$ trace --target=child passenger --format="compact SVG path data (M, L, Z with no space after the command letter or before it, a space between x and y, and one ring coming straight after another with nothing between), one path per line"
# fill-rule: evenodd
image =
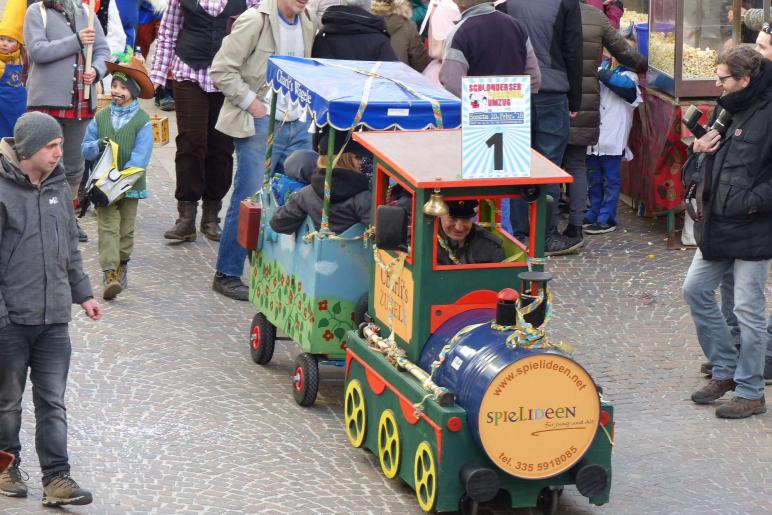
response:
M26 0L9 0L5 8L0 26L0 138L13 136L13 130L17 120L26 111L27 95L24 85L25 64L25 53L23 45L23 23L27 5Z
M142 63L133 57L129 64L107 62L107 71L112 73L111 94L112 100L110 104L98 111L88 127L80 149L86 159L95 161L109 140L118 144L118 169L138 168L143 170L142 175L122 198L107 206L96 208L98 227L98 252L100 265L103 270L103 299L112 301L127 285L127 267L133 249L135 222L139 199L147 198L145 171L151 158L153 143L153 133L149 115L140 108L138 98L151 99L154 95L154 88Z
M344 133L337 133L335 143L335 156L340 155L332 175L329 229L338 235L357 223L369 225L371 217L371 195L368 178L360 172L363 158L370 153L355 141L348 141L344 151L340 153L347 139ZM324 134L319 143L320 154L316 171L310 179L310 185L304 187L292 194L284 205L275 211L270 221L271 228L278 233L293 234L302 224L309 215L318 231L321 226L322 206L323 202L325 173L327 161L328 135Z
M616 217L621 185L620 178L620 168L622 159L630 160L634 157L627 145L633 121L633 110L642 102L636 73L620 65L612 67L607 60L599 70L601 109L601 120L599 140L598 144L588 147L586 164L589 186L590 207L585 215L583 223L584 232L591 235L611 232L616 229L617 222ZM633 31L629 29L624 34L630 44L635 47Z

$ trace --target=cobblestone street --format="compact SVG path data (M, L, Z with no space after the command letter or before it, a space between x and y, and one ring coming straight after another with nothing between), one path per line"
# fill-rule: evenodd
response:
M63 508L62 512L110 514L131 513L188 514L203 513L420 513L414 494L405 484L384 477L373 454L350 447L342 426L342 369L322 367L323 384L315 407L299 408L290 393L290 373L297 348L290 342L279 342L272 364L262 368L251 361L247 341L254 308L211 291L217 245L200 236L195 243L171 245L161 235L174 222L174 143L156 149L148 176L151 198L141 203L137 223L137 242L129 272L129 289L112 302L104 302L104 320L92 323L77 309L72 325L73 353L67 399L72 475L95 495L92 506ZM573 343L577 359L604 389L604 396L616 406L616 444L610 505L593 507L570 486L562 497L560 514L772 513L772 389L767 388L768 414L735 421L715 418L714 407L693 405L688 396L705 381L697 372L703 359L680 288L694 251L665 249L664 221L639 218L623 206L619 231L607 235L586 236L587 246L580 255L549 259L547 269L556 276L552 337ZM30 474L30 495L27 499L0 498L0 514L52 513L41 505L42 490L34 443L34 419L29 386L24 401L22 468ZM95 292L101 293L95 216L90 211L82 222L91 239L81 247ZM480 512L511 513L500 502ZM502 287L515 284L514 278L502 281Z

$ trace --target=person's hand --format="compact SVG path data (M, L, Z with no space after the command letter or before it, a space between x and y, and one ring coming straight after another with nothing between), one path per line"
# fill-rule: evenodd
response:
M91 298L81 304L81 306L85 312L88 317L95 321L99 320L101 318L102 310L101 306L95 299Z
M86 28L79 31L78 34L80 41L82 45L89 45L94 43L96 38L95 34L95 30L92 28Z
M721 136L719 132L714 129L712 129L694 142L693 149L694 153L712 153L716 151L720 144Z
M97 73L95 69L91 67L88 71L84 72L83 77L83 81L85 85L89 85L93 84L96 78Z
M571 111L569 113L570 118L575 118L579 112Z
M109 138L105 137L100 139L99 139L97 143L99 152L103 152L109 143Z
M267 115L267 108L260 98L255 98L248 108L247 107L247 112L256 118L261 118Z

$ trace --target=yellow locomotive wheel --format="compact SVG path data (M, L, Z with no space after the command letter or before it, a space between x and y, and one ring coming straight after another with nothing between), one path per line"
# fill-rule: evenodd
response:
M365 400L360 382L356 379L351 381L346 389L344 404L344 419L347 436L352 446L360 448L364 440L366 427L366 415Z
M426 512L432 511L436 498L437 478L435 463L431 447L425 440L418 447L416 453L414 467L414 484L416 496L420 507Z
M397 422L392 410L385 410L381 416L378 428L378 454L381 467L387 478L394 478L397 474L399 467L401 442Z

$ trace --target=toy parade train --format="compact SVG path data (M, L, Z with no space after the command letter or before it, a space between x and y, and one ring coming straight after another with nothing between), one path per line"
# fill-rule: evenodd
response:
M552 314L547 273L527 270L542 267L543 239L535 237L532 248L526 248L500 228L499 202L505 198L525 197L531 200L531 234L543 234L547 199L538 186L571 179L541 156L533 153L531 177L523 179L457 180L460 157L445 150L459 146L459 131L433 131L414 133L359 133L354 137L375 154L376 245L371 268L368 322L347 334L344 413L346 434L352 446L368 448L377 456L383 473L390 478L399 477L414 489L420 507L426 511L476 510L478 503L487 502L503 490L509 494L512 507L538 507L543 513L554 513L563 487L572 484L594 505L609 502L613 437L613 407L603 400L592 378L570 355L570 346L550 342L544 330ZM437 264L438 215L445 200L479 199L478 223L503 239L507 257L504 263L448 266ZM412 211L405 217L387 204L389 185L400 184L412 198Z
M602 399L591 377L570 355L568 346L550 342L545 331L551 312L548 277L542 270L548 199L541 186L572 181L570 176L533 151L529 178L459 179L461 134L458 130L407 131L355 133L353 137L374 154L373 196L374 230L357 224L338 236L318 230L308 220L296 235L276 235L266 224L278 205L269 187L264 187L254 227L240 222L240 240L251 253L250 300L257 310L249 335L252 360L265 366L272 358L278 328L302 348L293 368L292 389L296 402L307 407L315 402L319 381L319 363L338 363L345 367L344 429L351 445L372 450L387 478L400 478L414 489L420 507L426 511L473 511L503 490L508 493L512 507L539 507L543 513L554 513L564 485L573 485L596 506L609 502L613 437L613 407ZM299 102L307 101L316 121L351 129L361 121L377 130L378 122L403 129L459 126L459 101L442 90L435 91L401 63L381 63L377 76L352 63L273 56L269 61L268 78L273 90L300 91ZM439 218L452 200L478 200L477 223L500 238L506 258L497 264L446 265L438 263ZM529 201L531 244L524 246L501 227L501 207L509 198ZM388 86L399 102L359 99L374 80L381 97ZM393 191L400 189L409 208L394 206ZM344 105L340 84L353 91L351 103ZM327 65L335 80L318 80ZM332 153L328 151L328 179L331 173Z

